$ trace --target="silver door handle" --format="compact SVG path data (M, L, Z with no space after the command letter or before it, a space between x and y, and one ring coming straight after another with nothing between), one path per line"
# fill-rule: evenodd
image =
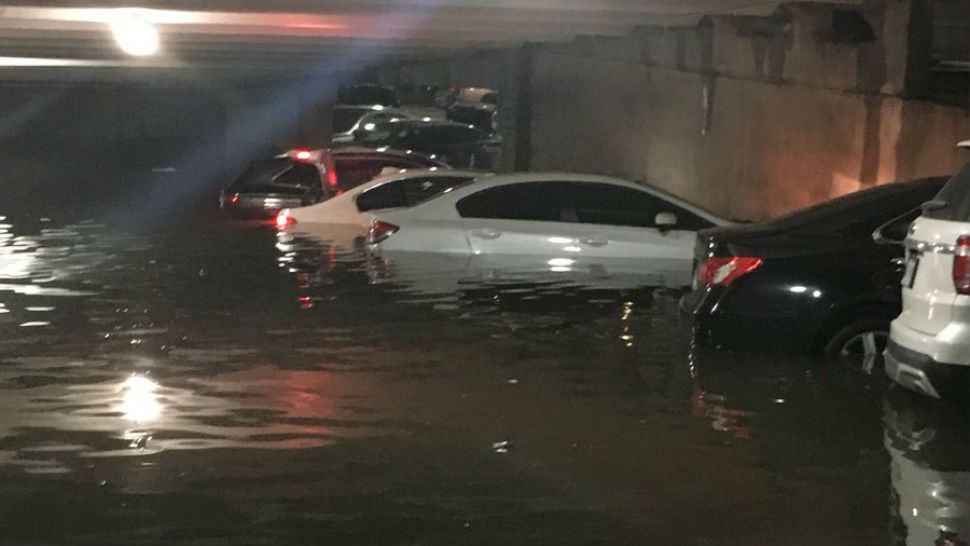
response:
M608 245L608 240L604 238L600 237L585 237L580 239L580 242L585 245L596 247L600 247Z
M486 228L471 231L471 235L478 238L485 239L495 239L499 237L501 233L492 229Z
M901 257L896 257L898 258L894 258L889 262L893 265L901 266L905 265L906 261L905 258Z

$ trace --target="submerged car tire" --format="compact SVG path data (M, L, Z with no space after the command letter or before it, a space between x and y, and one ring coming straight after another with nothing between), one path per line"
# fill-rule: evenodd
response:
M884 366L884 359L883 354L889 339L890 322L896 317L886 314L860 317L849 322L836 331L823 348L823 355L831 362L847 366L860 372L882 378Z

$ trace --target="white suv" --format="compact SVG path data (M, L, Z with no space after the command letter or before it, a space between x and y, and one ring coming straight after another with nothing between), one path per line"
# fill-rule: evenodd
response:
M891 379L905 387L931 397L945 399L970 395L970 163L951 179L933 200L923 205L923 213L911 226L905 240L906 252L906 267L902 282L903 313L892 323L889 343L885 353L886 371ZM969 147L970 143L964 143L960 146Z

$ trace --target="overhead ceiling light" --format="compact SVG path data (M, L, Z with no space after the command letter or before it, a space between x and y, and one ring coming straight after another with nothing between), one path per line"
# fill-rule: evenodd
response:
M160 40L158 31L154 24L144 18L136 11L127 11L110 23L114 37L121 50L126 53L133 56L147 56L154 55L159 50Z

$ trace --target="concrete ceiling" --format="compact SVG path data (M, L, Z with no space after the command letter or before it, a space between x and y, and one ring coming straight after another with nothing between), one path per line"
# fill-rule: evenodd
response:
M142 4L105 0L95 5L84 1L62 0L35 5L0 5L0 66L2 71L21 70L41 66L52 69L68 66L122 68L152 68L234 70L270 70L291 69L343 59L350 63L371 63L432 58L462 51L478 51L508 47L527 42L569 41L578 35L623 35L644 24L689 25L708 13L769 14L781 1L727 0L282 0L270 2L255 0L145 0ZM138 16L155 24L161 35L162 49L159 55L145 58L126 57L115 45L108 25L130 8L139 8Z

